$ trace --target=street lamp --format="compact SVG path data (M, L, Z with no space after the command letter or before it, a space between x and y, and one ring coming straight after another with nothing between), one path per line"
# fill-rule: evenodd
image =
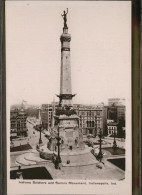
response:
M40 134L39 143L40 144L42 144L43 143L41 137L41 133L42 125L40 123L39 128Z
M19 165L18 170L16 173L16 179L23 179L23 175L21 169L21 165L20 167Z
M102 133L101 128L99 128L100 130L98 136L100 139L98 140L100 144L99 152L97 156L97 159L101 162L103 157L102 148L102 137L103 137Z
M113 149L116 149L117 147L116 138L115 140L116 136L115 129L114 130L114 138L113 145Z
M95 115L95 138L97 134L97 115Z
M39 145L43 143L41 138L41 134L42 124L41 117L40 108L38 109L39 111L38 116L39 114L38 118L39 122L39 128L40 136L39 141Z
M61 139L59 135L59 126L58 126L57 130L58 132L56 140L57 138L57 140L58 154L55 162L55 166L58 170L59 168L59 163L63 162L61 161L60 152L60 143L61 145L60 141Z

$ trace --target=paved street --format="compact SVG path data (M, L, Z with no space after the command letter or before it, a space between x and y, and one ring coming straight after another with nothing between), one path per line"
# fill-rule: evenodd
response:
M27 123L28 135L28 137L22 138L17 140L13 140L14 146L19 146L20 144L23 145L29 143L33 149L36 149L36 145L38 144L39 140L40 132L34 129L32 123L31 125L28 121ZM47 144L48 140L43 133L41 133L41 137L44 144ZM34 135L33 133L34 131Z
M28 122L27 121L28 137L19 139L17 140L13 140L14 146L24 145L28 143L30 144L33 149L36 149L36 145L37 145L39 141L39 137L40 135L39 131L35 130L33 127L33 125ZM19 152L11 152L11 167L19 166L17 165L19 164L15 163L17 157L22 154L29 152L31 151L21 151ZM43 133L41 133L41 137L44 144L47 144L48 140ZM32 133L35 132L35 134Z

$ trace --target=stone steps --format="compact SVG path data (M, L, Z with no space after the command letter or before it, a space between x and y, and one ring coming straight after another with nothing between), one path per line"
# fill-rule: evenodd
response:
M24 157L26 160L31 161L38 163L48 162L50 160L47 160L40 158L39 154L35 154L37 155L31 153L29 154L28 154Z
M25 154L18 156L16 159L16 163L23 165L29 166L30 165L35 165L38 163L30 161L25 159L25 155L27 154Z
M47 160L40 158L39 153L26 153L24 154L23 154L17 157L16 159L16 163L23 165L29 166L32 165L36 165L36 164L49 162L49 160Z

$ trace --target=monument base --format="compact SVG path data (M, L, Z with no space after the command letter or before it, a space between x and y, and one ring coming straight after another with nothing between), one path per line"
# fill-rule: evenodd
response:
M73 113L74 110L61 110L62 115L61 113L57 118L58 122L58 135L61 139L61 143L60 147L61 151L64 149L68 149L72 151L73 150L79 148L83 150L85 146L84 147L83 136L81 129L78 128L78 119L79 119L77 115L75 114L71 114L69 113ZM64 114L65 113L67 114Z
M85 166L93 164L96 164L98 162L93 154L91 153L92 147L85 146L83 150L79 148L73 149L74 150L66 149L62 150L60 153L61 160L62 164L63 167L70 166ZM45 145L41 147L39 151L39 155L41 159L50 160L56 159L57 155L57 152L55 151L50 151Z

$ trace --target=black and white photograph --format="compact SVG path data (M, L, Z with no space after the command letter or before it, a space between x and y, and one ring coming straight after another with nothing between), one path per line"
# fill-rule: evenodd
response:
M106 189L106 194L115 194L117 189L118 194L131 194L131 176L132 172L131 163L132 154L131 115L131 5L130 1L121 2L117 1L15 1L6 1L6 77L7 111L7 162L8 194L47 194L48 187L48 194L57 192L61 194L76 192L86 194L88 191L91 195L95 192L102 195Z

